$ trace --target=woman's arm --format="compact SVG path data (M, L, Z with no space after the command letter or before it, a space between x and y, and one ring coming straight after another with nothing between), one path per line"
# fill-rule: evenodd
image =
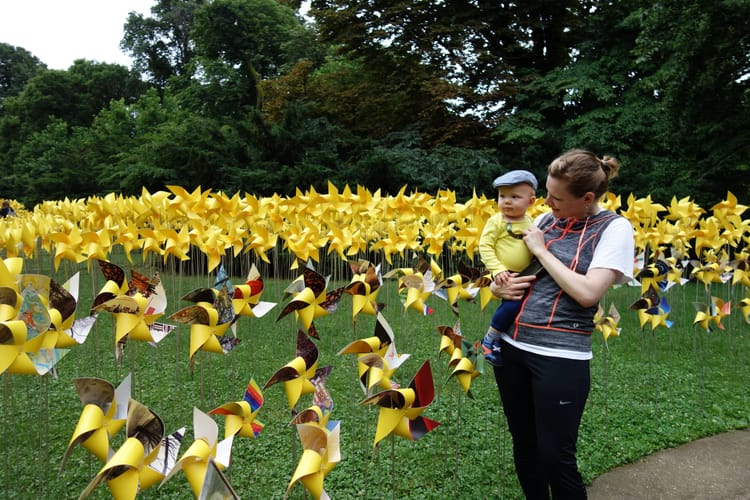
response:
M525 231L524 240L532 253L536 256L545 269L565 293L571 297L583 307L590 307L596 305L609 288L613 285L620 275L619 271L611 269L598 267L589 269L586 274L580 274L570 269L565 265L546 248L542 231L535 226Z

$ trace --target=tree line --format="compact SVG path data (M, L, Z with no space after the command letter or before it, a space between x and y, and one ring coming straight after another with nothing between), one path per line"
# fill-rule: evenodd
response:
M509 168L526 168L543 178L547 163L567 148L581 147L620 158L624 167L611 190L664 201L689 196L705 207L720 201L729 189L741 199L748 194L750 147L750 0L636 0L628 2L585 0L494 2L483 0L384 2L377 0L314 0L304 5L294 0L157 0L147 16L131 12L125 21L121 49L132 57L132 67L78 59L66 70L52 70L25 49L0 42L0 163L6 170L0 196L16 199L29 206L44 200L81 198L113 192L138 195L143 187L155 192L170 184L260 195L293 194L297 187L325 190L328 181L396 194L402 186L429 192L444 188L455 190L459 198L476 193L494 196L490 180Z

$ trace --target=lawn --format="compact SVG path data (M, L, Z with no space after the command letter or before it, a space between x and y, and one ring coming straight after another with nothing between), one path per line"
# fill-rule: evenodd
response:
M239 318L237 333L241 343L226 355L198 351L193 371L188 366L189 326L180 326L157 345L129 341L122 364L115 362L113 322L110 314L101 312L87 342L74 348L57 364L57 378L2 374L2 416L6 423L0 431L0 449L4 450L1 479L6 498L77 498L103 465L82 447L77 445L62 471L61 462L82 408L71 379L96 376L117 385L129 372L133 378L133 397L160 415L169 432L187 426L181 453L193 442L192 419L194 407L206 412L224 403L240 400L251 377L262 387L274 372L294 358L299 323L292 314L277 321L287 287L297 272L278 272L289 264L274 253L271 265L257 262L266 284L261 300L280 303L263 318ZM401 306L395 279L385 281L378 299L386 304L383 314L395 333L397 351L411 355L393 377L404 386L428 358L435 383L435 401L422 413L441 425L416 442L390 437L373 447L378 408L360 404L365 397L357 378L357 357L337 354L350 341L374 335L375 317L360 314L353 323L351 297L345 294L334 313L317 319L319 366L333 365L326 386L335 404L331 418L341 421L341 462L326 476L325 489L332 498L519 498L521 494L513 469L510 443L498 401L498 394L490 369L473 381L470 397L449 377L448 355L439 353L439 326L453 326L456 319L446 302L434 296L427 301L436 311L427 317ZM689 283L664 293L671 306L672 328L640 326L635 312L627 308L640 296L640 287L613 288L606 297L605 310L614 303L622 316L620 337L610 337L606 345L598 331L593 337L592 388L579 439L579 465L587 483L606 470L653 452L711 434L748 426L750 402L749 328L737 307L723 321L725 329L705 330L693 324L696 302L707 302L707 293L702 284ZM263 390L265 401L257 417L266 426L256 439L235 437L227 478L241 498L283 498L302 451L281 383ZM121 267L151 273L158 266L168 297L167 315L189 304L179 299L193 288L211 286L213 278L199 261L180 269L172 261L129 264L121 258ZM49 255L27 261L23 272L49 274L61 283L80 270L82 287L76 317L84 317L104 280L95 263L90 267L65 262L53 272ZM481 312L479 303L459 302L461 329L468 341L479 340L488 325L494 303ZM187 498L192 492L183 472L163 484L139 493L140 498ZM348 283L352 276L346 265L323 261L318 270L332 276L328 289ZM237 260L226 266L235 285L243 281L248 261ZM738 304L737 289L719 284L710 293ZM301 484L294 484L288 498L310 498ZM90 498L110 498L106 485L99 485ZM308 394L297 403L297 410L312 404ZM123 430L112 441L113 450L125 439ZM446 270L455 268L453 261L440 263ZM215 417L223 437L223 417ZM384 264L383 272L401 264Z

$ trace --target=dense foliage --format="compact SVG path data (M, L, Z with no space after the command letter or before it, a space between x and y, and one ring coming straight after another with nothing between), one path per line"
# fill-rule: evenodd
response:
M25 49L0 43L0 162L7 172L0 196L14 198L29 206L45 199L79 198L110 192L137 194L143 186L157 190L169 183L265 195L293 193L296 186L324 188L327 181L395 192L404 185L421 190L454 189L459 197L492 193L488 181L504 169L526 167L543 176L546 163L565 149L583 147L619 157L625 165L612 190L660 199L688 196L707 206L723 198L729 190L741 196L748 192L750 46L750 3L743 0L708 2L692 0L614 2L599 0L552 2L425 1L392 3L375 0L312 0L303 17L300 2L276 0L157 0L148 16L131 13L126 21L121 46L133 59L132 69L78 59L68 70L51 70Z

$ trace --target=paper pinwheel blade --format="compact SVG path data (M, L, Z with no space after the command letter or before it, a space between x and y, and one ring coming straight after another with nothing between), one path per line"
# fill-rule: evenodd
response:
M75 320L69 331L70 336L79 344L83 344L86 340L93 327L93 326L97 319L97 315L93 315Z
M219 467L213 459L209 459L209 465L206 470L206 473L200 493L197 498L200 500L238 500L240 498L227 479Z
M186 428L183 427L164 437L161 442L159 448L159 452L155 459L149 464L149 468L153 470L160 477L159 480L163 480L170 472L176 463L182 441L184 439Z
M125 285L126 281L125 273L123 269L115 264L102 260L98 260L99 266L106 280L112 281L117 285L121 287Z
M29 357L34 365L35 369L39 375L45 375L49 373L56 379L56 372L55 367L62 358L69 353L70 349L54 349L41 348L37 353L29 353Z

